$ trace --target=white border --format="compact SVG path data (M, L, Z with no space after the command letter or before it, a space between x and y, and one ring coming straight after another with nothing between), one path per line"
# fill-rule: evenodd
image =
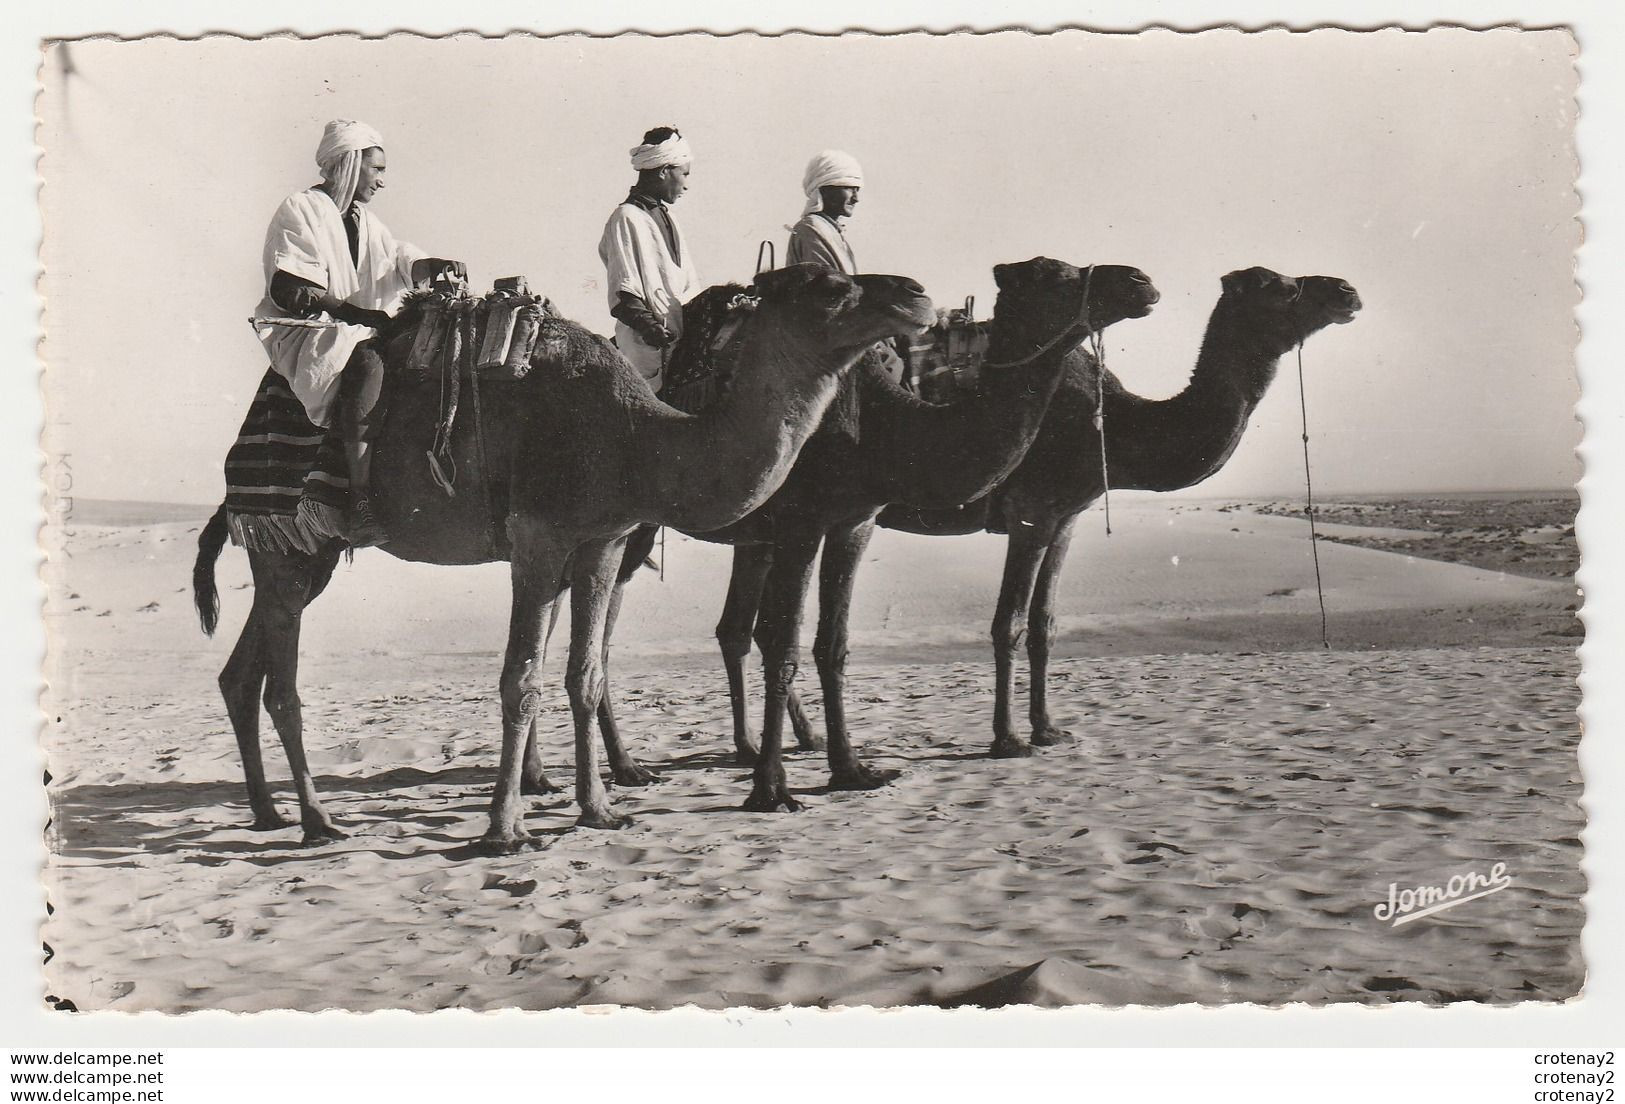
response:
M6 401L0 404L0 506L11 523L1 531L0 588L6 677L0 684L6 749L0 766L0 1022L0 1046L444 1046L685 1045L1416 1046L1606 1046L1620 1037L1608 1027L1625 1021L1619 803L1625 706L1620 643L1625 624L1617 574L1625 437L1621 376L1621 172L1620 139L1625 127L1625 18L1605 2L1486 3L1440 0L1424 3L1058 3L1035 0L886 5L840 0L809 4L666 2L555 6L500 0L455 5L417 0L379 4L312 2L226 6L217 0L149 0L142 4L87 2L14 8L0 66L6 126L0 311L9 352ZM1567 1006L1511 1009L1421 1007L1017 1012L673 1013L320 1014L66 1015L43 1011L38 968L38 831L44 819L36 702L42 639L36 543L41 406L36 379L38 224L32 108L41 39L95 34L327 32L583 31L886 30L1073 26L1126 31L1157 23L1178 28L1428 25L1572 27L1581 44L1580 181L1587 235L1580 259L1585 482L1580 530L1587 623L1583 764L1587 779L1588 984L1585 996ZM548 1088L543 1064L536 1087Z

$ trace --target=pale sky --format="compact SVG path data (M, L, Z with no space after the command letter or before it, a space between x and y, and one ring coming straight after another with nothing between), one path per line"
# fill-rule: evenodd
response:
M460 39L81 42L71 46L72 76L48 53L41 100L49 449L68 454L76 496L212 503L223 493L221 466L266 363L246 319L263 292L259 253L269 216L283 196L315 182L314 147L328 118L363 118L385 135L389 186L372 208L402 239L468 262L476 287L520 273L576 320L608 332L596 244L605 218L633 180L626 152L649 126L678 125L697 151L690 192L675 208L707 283L749 279L759 239L779 242L801 209L800 171L818 149L838 146L860 158L868 181L849 235L863 269L913 275L941 305L993 304L992 265L1042 254L1073 262L1134 264L1148 272L1165 297L1151 316L1110 330L1107 362L1133 391L1162 398L1185 383L1223 273L1249 265L1349 279L1365 300L1359 318L1313 337L1303 352L1317 489L1333 492L1564 487L1577 479L1572 254L1579 240L1571 136L1575 77L1566 33L1434 32L986 36ZM1288 494L1303 485L1296 369L1290 357L1233 459L1198 495Z

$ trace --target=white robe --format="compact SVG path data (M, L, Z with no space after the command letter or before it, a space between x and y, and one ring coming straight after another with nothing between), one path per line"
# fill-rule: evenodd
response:
M673 218L672 226L682 262L672 256L655 216L632 202L623 202L614 209L606 224L598 251L607 271L607 301L612 309L619 304L622 291L638 296L676 338L683 331L683 304L700 290L698 273L680 227ZM647 344L633 329L617 319L614 332L618 349L649 383L658 392L663 381L663 351Z
M806 214L793 226L786 253L786 265L808 262L820 263L848 276L858 275L854 253L841 230L828 219L819 214Z
M277 209L266 235L262 259L267 293L254 312L260 319L293 317L272 300L269 287L276 272L282 271L317 284L336 297L364 308L394 313L411 284L412 264L427 255L414 246L396 240L382 222L361 205L358 218L359 263L352 263L342 215L325 191L314 188L289 196ZM265 325L255 327L274 369L287 380L314 424L325 427L331 422L340 375L356 345L376 334L370 327L336 323L318 328Z

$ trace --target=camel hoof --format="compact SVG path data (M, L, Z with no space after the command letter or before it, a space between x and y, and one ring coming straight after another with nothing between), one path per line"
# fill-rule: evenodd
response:
M293 826L293 822L285 818L273 810L270 814L257 815L248 830L254 832L274 832L283 830Z
M764 793L754 790L741 807L745 811L762 813L791 812L800 811L801 806L783 787Z
M991 757L997 759L1027 758L1035 755L1034 748L1029 743L1015 738L1000 738L995 740L991 750Z
M562 791L560 787L553 783L544 775L538 775L533 778L521 780L521 794L528 796L544 796L556 794Z
M475 850L482 855L501 857L517 854L524 849L528 841L528 835L514 831L498 832L490 829L475 845Z
M633 762L624 767L612 769L612 779L615 785L626 787L641 787L657 784L662 781L661 777L639 764Z
M900 772L895 770L876 770L858 763L852 766L832 771L828 788L832 790L851 791L872 790L882 788L899 776Z
M606 830L616 830L634 825L634 820L629 816L618 814L608 810L598 812L588 811L581 813L576 822L578 827Z
M341 840L348 839L349 835L335 826L329 821L324 820L319 823L307 825L304 830L302 845L307 847L318 846L324 843Z
M803 751L826 751L826 741L824 737L812 732L798 732L796 734L797 743L796 750Z
M1069 745L1075 743L1075 736L1068 730L1046 725L1034 730L1030 739L1031 744L1038 747L1048 747Z
M735 764L743 766L754 766L759 759L759 749L745 745L736 745L734 756Z

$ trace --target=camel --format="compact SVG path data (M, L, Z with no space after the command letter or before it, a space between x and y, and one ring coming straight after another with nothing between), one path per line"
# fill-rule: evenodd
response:
M999 292L981 384L977 393L945 405L927 404L903 391L867 358L843 381L840 392L779 491L765 505L736 525L718 532L683 528L700 539L734 545L733 573L717 634L728 673L737 759L755 764L754 789L743 807L752 811L795 810L781 762L783 716L799 661L801 612L821 544L820 615L814 654L824 693L830 789L872 789L890 778L863 765L852 745L843 714L848 618L855 576L878 512L889 503L952 506L982 495L1012 471L1033 441L1071 349L1093 332L1148 312L1159 296L1138 269L1104 265L1082 269L1043 257L993 269ZM760 748L753 745L749 732L744 668L754 631L763 653L767 694ZM639 784L653 777L626 754L605 699L599 718L614 777L624 784ZM643 553L634 546L620 575L623 581Z
M891 508L878 518L881 526L917 533L960 534L985 530L1008 534L1007 556L992 631L996 670L993 757L1029 757L1035 748L1068 742L1071 734L1051 724L1046 697L1047 665L1056 634L1055 591L1077 516L1104 493L1099 431L1095 423L1099 367L1081 353L1076 356L1025 459L991 494L961 511L926 511ZM1196 485L1217 472L1233 454L1253 412L1274 378L1280 357L1326 326L1350 322L1362 305L1354 288L1343 280L1321 276L1289 278L1257 266L1225 275L1188 386L1171 398L1153 401L1127 392L1113 373L1104 372L1107 469L1112 489L1167 491ZM1012 716L1014 653L1025 631L1030 669L1030 742L1019 737Z
M684 414L658 401L638 373L602 338L564 319L547 319L528 376L505 385L501 416L492 419L491 474L506 495L506 537L482 558L509 560L513 587L509 634L500 682L504 739L484 847L503 853L523 846L521 795L525 773L541 786L532 737L540 701L542 632L552 603L569 586L572 614L566 684L575 724L577 825L613 829L627 822L612 809L598 773L591 723L603 686L601 661L606 618L626 535L644 523L708 530L730 524L759 506L779 486L837 390L840 379L877 338L921 331L935 319L931 303L913 280L879 275L849 278L805 264L761 275L755 284L760 302L745 329L734 382L727 395L704 414ZM304 752L296 680L300 617L330 579L343 545L334 540L314 555L249 551L256 592L248 620L219 680L243 760L254 829L284 828L266 782L258 744L260 690L292 770L306 843L343 837L320 803ZM391 398L373 471L393 539L384 549L400 558L452 564L478 562L488 534L473 540L434 511L446 497L428 488L420 426ZM212 632L219 614L213 567L228 533L223 507L201 534L193 588L205 632ZM411 335L402 331L390 340L386 360L399 364Z

